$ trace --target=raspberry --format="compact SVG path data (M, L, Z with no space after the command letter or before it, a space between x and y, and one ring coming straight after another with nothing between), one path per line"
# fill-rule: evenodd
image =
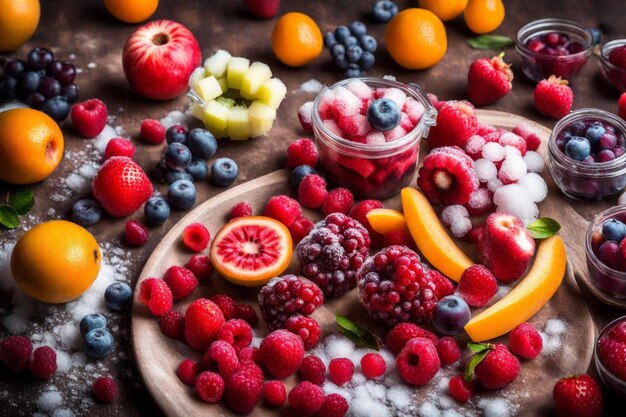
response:
M118 390L116 382L112 378L108 377L100 377L95 380L92 385L92 393L95 398L99 401L109 403L114 401L117 396Z
M617 341L624 343L626 343L626 321L620 323L609 332L608 337Z
M315 167L318 161L318 153L314 142L306 137L295 141L290 144L287 149L287 164L289 168L294 168L300 165L308 165L312 167Z
M55 350L48 346L42 346L34 350L32 361L30 365L31 373L38 378L44 380L48 380L56 373L57 367L57 356Z
M326 198L323 203L322 208L322 212L326 215L337 212L344 214L348 214L354 202L354 198L352 194L348 189L344 188L335 188L329 192Z
M541 138L536 130L527 123L523 123L515 127L512 132L521 137L526 141L526 146L527 150L532 151L537 151L542 143Z
M461 350L458 344L454 338L449 336L443 336L438 342L436 346L439 358L442 365L447 365L452 364L456 362L460 359L461 355Z
M318 413L318 417L343 417L347 414L349 407L348 401L344 397L340 395L335 393L331 393L325 397L321 407Z
M263 382L251 377L248 372L242 371L233 373L226 381L226 398L229 408L236 413L243 414L248 414L252 412L261 398L263 389Z
M527 147L526 140L514 133L510 132L505 132L499 139L498 143L504 147L507 146L511 146L517 149L523 157L527 151Z
M429 382L440 369L440 362L435 345L429 339L418 337L413 339L409 340L396 359L396 367L400 376L406 383L416 386L422 386Z
M162 317L172 308L173 298L172 293L168 285L161 279L152 277L145 279L141 284L138 299L141 303L147 306L153 316Z
M252 328L256 328L258 324L259 320L256 312L252 306L244 303L241 303L236 305L234 316L234 318L245 320Z
M413 323L399 323L390 330L386 337L385 344L387 347L393 354L398 355L405 346L409 340L418 337L426 338L430 340L435 344L439 343L436 335L428 331Z
M296 314L301 314L307 316L313 313L314 310L322 304L324 300L324 296L320 288L308 279L289 274L281 277L276 277L271 280L259 291L258 298L259 305L262 315L270 330L282 328L289 317Z
M322 405L324 400L324 394L322 388L307 381L301 382L289 392L288 401L290 408L293 412L295 414L303 416L311 416L318 412Z
M509 334L509 347L512 353L524 359L535 359L541 352L543 344L542 337L532 324L528 323L521 323Z
M209 403L216 403L221 399L224 393L224 382L221 376L213 372L205 371L198 375L195 381L195 386L196 392L202 401Z
M325 379L326 368L324 362L318 357L313 355L309 355L303 359L298 371L301 379L308 381L317 385L321 385L324 383Z
M166 270L164 277L164 281L170 288L174 301L178 301L185 298L193 292L198 285L198 281L195 275L187 268L180 266L171 266Z
M391 246L384 249L374 256L369 257L357 274L359 297L372 318L389 326L402 322L424 323L430 321L434 309L438 300L435 294L435 284L420 262L419 256L413 251L404 246Z
M263 215L276 219L288 227L298 218L302 215L301 207L297 201L285 195L278 195L270 198L265 207Z
M143 140L147 143L157 145L163 143L165 139L166 128L157 120L153 119L144 119L141 123L140 133Z
M447 146L458 146L462 148L466 145L469 138L477 133L477 119L474 107L468 101L448 101L439 103L437 119L437 125L431 128L428 138L428 145L430 149Z
M454 294L455 288L451 281L446 277L437 271L433 269L425 269L425 273L435 282L435 294L438 300L446 296Z
M312 115L313 101L308 101L301 106L298 111L298 118L302 127L304 131L310 134L313 134L312 121Z
M71 114L71 119L74 126L80 135L86 138L93 138L99 135L105 127L107 120L107 107L100 99L90 99L76 104L72 107Z
M346 358L335 358L330 361L328 371L329 369L329 378L335 385L341 386L351 381L352 377L354 373L354 364L350 359Z
M334 213L329 215L323 220L317 223L310 233L295 247L302 274L320 287L326 296L335 297L341 296L356 285L356 273L363 264L368 254L370 245L369 233L359 222L341 213Z
M203 224L199 223L192 223L185 227L182 236L183 242L187 248L195 252L201 252L206 249L209 244L210 240L210 232Z
M477 381L485 388L494 390L503 388L515 380L519 372L519 362L517 358L508 351L505 345L501 344L483 344L478 345L483 347L483 353L486 349L488 352L479 364L475 367L474 372ZM475 354L481 353L474 350Z
M108 141L104 153L104 160L108 159L113 156L123 156L131 158L135 155L136 148L133 143L129 140L122 138L113 138Z
M320 176L316 174L308 174L301 182L298 188L298 201L304 206L310 208L317 208L321 207L328 193L326 186L326 181Z
M626 381L626 343L625 343L613 338L604 336L605 337L600 338L596 348L598 357L604 366L613 374L623 381Z
M261 342L259 354L262 362L271 373L278 378L283 379L294 373L299 367L303 359L304 353L303 343L301 338L286 330L276 330L271 333Z
M513 73L510 68L510 64L505 63L501 55L490 58L482 58L472 62L468 74L467 90L470 101L477 106L482 106L494 103L506 95L512 88Z
M185 319L183 315L179 312L172 309L167 313L159 319L159 326L162 333L166 336L173 339L180 340L184 340L184 333Z
M314 223L309 219L305 217L298 217L289 227L289 231L291 235L294 244L298 244L303 238L307 236L314 226Z
M240 217L251 216L252 214L252 207L246 202L242 202L244 201L238 203L233 206L229 215L229 219L232 219Z
M239 352L239 358L240 362L247 361L253 361L253 362L258 364L260 363L259 348L250 346L249 346L242 348Z
M188 269L195 275L196 279L200 282L206 282L210 277L212 273L212 267L210 259L208 256L199 254L193 254L189 259L185 266Z
M373 230L366 215L370 211L377 208L384 208L383 203L377 200L364 200L352 207L349 214L350 216L361 223L369 232L372 243L379 247L383 241L383 236L379 233Z
M448 387L448 392L450 396L460 403L465 403L470 400L474 392L474 389L472 384L464 379L463 375L456 375L450 379Z
M225 320L229 320L234 318L236 308L236 304L233 298L229 296L222 294L217 294L208 298L217 305L222 312Z
M199 363L191 359L184 359L178 366L176 371L177 375L181 381L185 384L189 386L194 386L197 377L201 371L201 367Z
M255 362L247 360L249 361L240 361L239 367L235 371L235 373L243 373L247 375L247 377L262 383L264 378L263 370Z
M147 228L139 222L134 220L130 220L125 225L125 239L127 243L133 246L142 246L147 240L149 236L149 232Z
M476 264L466 269L461 276L458 286L459 295L466 301L469 306L474 307L481 307L488 303L491 298L496 294L498 286L497 281L489 269L482 265Z
M22 372L28 370L31 364L32 344L29 338L22 336L9 336L0 342L0 359L6 367L14 372Z
M202 357L202 364L204 368L209 370L218 371L222 377L226 378L236 371L240 364L235 348L230 344L222 340L217 340L211 344Z
M547 79L543 80L537 84L533 94L533 99L535 107L539 112L545 116L556 119L560 119L569 113L571 109L574 96L572 89L567 85L568 81L552 75Z
M219 307L208 299L200 298L191 303L186 311L185 324L185 339L190 346L196 350L201 351L205 351L209 346L211 342L217 334L224 323L224 317Z
M373 379L378 379L384 375L386 371L386 364L382 356L376 353L368 353L362 357L361 361L361 365L362 371L366 378Z
M285 324L285 329L299 336L303 341L305 350L308 350L316 346L318 343L321 331L318 323L315 319L298 314L288 318Z
M272 380L266 382L263 387L263 392L265 400L270 406L276 407L282 405L286 400L286 392L285 387L282 381L276 380Z
M251 326L246 321L239 319L232 319L225 322L218 335L218 339L225 341L233 346L237 350L249 346L253 337Z

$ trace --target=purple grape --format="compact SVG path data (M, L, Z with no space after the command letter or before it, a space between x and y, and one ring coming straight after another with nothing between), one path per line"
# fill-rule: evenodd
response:
M451 295L443 298L438 302L433 313L432 324L435 330L439 333L453 336L462 332L465 326L472 316L468 305L463 299L457 296Z
M67 99L69 103L74 103L78 99L79 89L77 84L68 84L61 87L61 95L65 97Z
M62 68L62 62L58 60L54 60L48 65L46 69L47 75L57 78L55 77L61 72Z
M30 107L37 110L41 110L41 109L46 98L44 95L38 92L33 92L28 95L25 100L25 103Z
M27 68L27 63L20 59L10 59L5 62L2 69L5 76L9 75L14 78L18 78Z
M60 82L53 78L48 76L48 77L43 78L39 87L39 92L41 92L46 98L50 98L61 94L61 90L62 86L61 86Z
M615 156L612 150L604 149L599 152L596 157L596 161L601 163L602 162L606 162L611 161L615 159Z
M49 49L41 47L37 47L30 51L28 55L28 61L32 68L37 69L45 69L54 59L54 54Z
M6 75L0 81L0 96L6 98L11 99L17 97L17 89L18 81L14 77Z
M76 71L75 67L72 63L68 62L62 62L61 70L54 76L59 82L63 85L71 84L74 80L76 76Z

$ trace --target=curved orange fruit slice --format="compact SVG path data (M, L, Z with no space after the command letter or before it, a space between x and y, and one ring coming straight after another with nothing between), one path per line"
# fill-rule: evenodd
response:
M405 217L403 213L397 210L382 208L373 209L366 214L366 216L373 230L384 235L389 232L407 229Z
M264 285L272 278L282 273L290 263L292 255L292 243L291 236L287 228L281 223L271 218L262 216L248 216L234 219L223 226L216 235L211 245L210 254L212 263L217 272L232 283L243 286L252 287Z
M495 304L473 317L465 326L465 330L473 341L480 342L500 336L512 330L518 325L528 320L548 302L560 286L566 270L566 252L564 244L560 236L553 236L544 240L540 243L535 260L529 272L515 288Z

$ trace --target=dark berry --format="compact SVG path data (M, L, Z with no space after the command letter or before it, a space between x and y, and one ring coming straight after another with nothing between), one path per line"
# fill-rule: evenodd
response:
M72 83L75 79L76 75L76 71L75 67L72 63L68 62L62 62L60 70L53 77L58 80L62 85L68 85Z
M433 312L432 321L433 328L439 333L453 336L462 332L465 326L472 316L468 305L463 299L457 296L451 295L443 298L438 302Z
M333 45L337 44L337 41L335 37L333 32L327 32L324 37L324 43L327 48L331 48Z
M363 50L372 54L376 51L377 47L377 42L375 38L373 36L365 34L359 37L359 43Z
M219 158L214 161L211 167L211 174L213 182L217 185L223 187L227 187L231 185L236 180L238 173L238 167L236 163L232 159L228 158Z
M133 292L131 287L127 284L123 282L118 282L110 285L106 289L104 298L108 309L112 311L119 312L127 310L130 305L131 300Z
M383 23L390 21L398 12L398 7L393 1L387 0L382 0L376 2L373 7L371 16L373 21Z
M107 321L106 317L101 314L97 313L91 313L82 317L82 318L79 324L79 329L82 336L84 337L86 334L95 329L107 329Z
M338 26L335 30L334 35L337 41L337 42L342 43L351 36L351 33L348 27L341 25L343 26Z
M171 169L178 170L182 170L186 168L189 164L191 162L192 156L190 149L186 146L184 144L175 142L169 145L166 150L164 154L164 160L166 165Z
M105 357L109 355L113 348L113 338L109 332L105 329L93 329L84 336L84 350L87 355L92 358L97 359Z
M208 174L208 166L205 160L201 159L193 158L189 164L185 169L186 172L190 174L194 182L203 181L207 178Z
M358 64L361 69L365 71L373 67L373 66L375 62L375 58L373 54L369 52L366 51L365 50L358 61Z
M564 151L567 156L578 161L582 161L590 155L591 149L590 143L588 139L584 137L574 136L568 141L565 145Z
M58 81L51 77L44 77L41 82L39 88L39 92L43 94L47 98L53 97L61 94L61 85Z
M147 222L153 225L160 225L164 223L168 218L170 214L170 208L169 204L166 200L159 196L155 196L148 199L144 206L144 213Z
M28 55L28 62L32 68L37 70L41 69L45 69L54 59L54 54L49 49L41 47L37 47L30 51Z
M79 90L78 85L74 84L70 84L62 86L61 95L67 99L69 103L73 103L77 101L78 97Z
M360 46L356 45L352 45L347 48L346 52L346 56L347 60L351 63L355 63L358 62L361 57L363 53L363 49Z
M42 111L52 118L54 120L58 122L63 121L68 115L70 111L70 105L68 101L65 97L61 96L55 96L57 97L50 98L45 101L42 107Z
M185 180L178 180L169 185L168 192L168 200L171 206L179 210L189 210L196 203L196 189L192 181Z
M11 76L4 76L0 81L0 96L9 99L15 98L17 95L17 89L18 83L17 79Z
M213 134L208 131L207 129L197 128L189 131L187 138L187 145L194 157L205 160L211 158L217 150L217 142Z
M351 36L347 38L343 43L346 47L347 48L358 44L358 41L356 37L352 36Z
M168 144L173 144L171 143L178 142L186 145L187 139L187 129L180 125L174 125L167 129L166 134L166 140Z
M9 76L17 78L25 71L27 67L27 63L20 59L8 59L4 64L2 68L2 73L4 77Z
M626 235L626 224L618 220L613 218L608 220L603 223L602 228L602 234L605 240L612 240L618 242L622 241Z
M372 127L381 131L387 131L393 129L399 124L401 116L400 110L395 102L389 99L381 98L370 104L367 110L367 118Z
M41 83L41 76L37 72L33 71L26 71L19 77L18 87L21 93L26 94L24 95L34 92L38 91L39 87Z
M179 180L184 180L194 182L194 178L189 172L185 171L177 170L167 168L164 177L164 181L169 185Z
M599 141L601 136L606 132L605 128L600 124L594 124L588 128L585 134L585 136L589 141L591 144L595 144Z
M301 182L307 175L312 174L317 174L317 171L312 167L308 165L302 165L295 167L290 176L290 181L293 188L297 190Z
M330 47L331 58L332 56L333 60L336 60L341 57L345 57L346 49L346 47L342 44L338 43Z
M102 210L98 204L94 200L88 199L82 199L74 203L72 210L72 217L75 222L80 225L85 226L89 226L98 223L101 218L102 214Z
M347 68L344 72L344 77L347 78L356 78L361 76L361 70L357 63L350 63Z
M367 26L363 23L359 21L354 21L348 26L350 31L352 35L358 37L367 33Z

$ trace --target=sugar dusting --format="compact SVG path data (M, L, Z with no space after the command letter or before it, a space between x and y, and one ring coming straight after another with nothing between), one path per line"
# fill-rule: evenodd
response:
M299 89L295 92L313 93L317 94L316 93L320 92L323 88L324 86L319 80L315 79L309 79L300 85Z

